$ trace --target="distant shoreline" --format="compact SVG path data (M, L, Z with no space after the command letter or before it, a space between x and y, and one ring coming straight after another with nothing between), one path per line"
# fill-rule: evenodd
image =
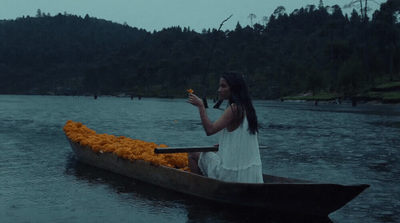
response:
M287 100L281 101L283 100L277 100L280 101L283 103L286 102L306 103L312 103L317 105L319 104L336 104L340 105L341 104L350 104L354 103L349 99L345 100L340 101L342 102L338 102L335 100L313 100L289 99L291 100ZM400 105L400 102L386 102L382 100L367 100L365 101L357 101L357 104L362 104L381 105Z
M115 94L107 95L105 94L96 96L88 94L78 94L74 95L70 94L54 94L48 93L50 94L0 94L1 95L5 95L36 96L61 96L84 97L93 98L94 100L103 98L104 97L126 98L130 98L132 100L139 100L148 98L169 99L185 99L185 97L177 96L161 96L143 95L139 95L119 94ZM335 104L339 105L344 104L350 104L354 103L350 98L344 99L331 99L327 100L321 99L297 99L291 98L287 99L283 98L279 99L271 99L253 98L253 100L272 101L276 101L284 103L286 102L303 103L312 103L317 106L320 104ZM356 104L354 106L360 104L383 105L400 105L400 101L389 102L382 100L356 100ZM214 100L211 97L207 100Z

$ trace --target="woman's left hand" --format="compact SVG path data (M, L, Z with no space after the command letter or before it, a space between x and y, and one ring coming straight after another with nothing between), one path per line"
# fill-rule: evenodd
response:
M190 93L188 99L188 101L187 102L197 107L199 107L199 108L204 106L202 101L199 97L194 94Z

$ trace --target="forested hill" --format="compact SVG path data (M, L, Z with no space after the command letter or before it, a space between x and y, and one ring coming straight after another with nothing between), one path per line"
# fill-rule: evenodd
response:
M235 70L243 72L250 86L251 94L257 98L277 98L302 92L332 92L346 96L358 94L371 87L382 82L400 79L400 25L399 20L400 0L389 0L369 18L355 10L350 16L343 15L340 6L324 6L321 0L320 6L307 6L289 13L282 7L278 7L272 15L267 15L268 21L264 24L242 27L239 23L234 30L207 29L199 33L187 28L173 27L151 32L87 16L83 17L63 13L53 16L39 13L36 17L27 17L0 21L0 94L63 94L70 95L93 94L115 94L126 93L145 96L172 96L177 97L185 95L185 89L192 88L198 93L205 92L209 96L215 95L220 74L225 70Z

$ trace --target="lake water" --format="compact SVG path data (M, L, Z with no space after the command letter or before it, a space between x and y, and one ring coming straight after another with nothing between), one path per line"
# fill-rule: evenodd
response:
M131 100L127 98L101 97L95 100L91 97L42 96L26 96L0 95L0 222L241 222L246 221L285 222L284 217L226 207L156 187L91 167L76 161L62 129L67 120L81 122L98 133L105 133L175 146L193 146L212 145L217 142L216 136L207 137L202 128L196 108L188 104L182 99L158 99L146 98ZM331 222L400 222L400 105L379 105L363 104L353 107L349 104L323 104L264 101L254 101L261 127L259 136L260 144L270 148L261 150L263 173L340 184L371 184L369 188L348 204L329 216ZM221 114L222 110L209 108L208 112L213 120Z

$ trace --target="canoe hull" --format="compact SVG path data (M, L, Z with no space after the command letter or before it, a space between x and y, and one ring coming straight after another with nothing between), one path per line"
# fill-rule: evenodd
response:
M264 208L271 210L325 216L337 210L353 199L370 185L351 185L347 186L335 184L323 184L307 181L273 176L264 174L264 184L232 183L220 181L188 172L163 166L157 166L141 160L132 161L118 157L116 154L108 153L96 153L89 148L80 146L79 144L69 140L71 146L75 155L78 160L87 164L148 183L176 191L214 201L235 205Z

